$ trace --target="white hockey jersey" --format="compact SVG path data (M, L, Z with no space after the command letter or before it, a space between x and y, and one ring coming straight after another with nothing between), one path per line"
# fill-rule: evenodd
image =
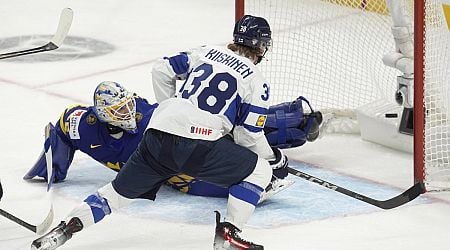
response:
M178 98L169 98L169 99L162 101L155 110L147 127L152 128L172 134L181 136L186 138L207 140L209 141L213 141L218 139L225 135L223 128L222 120L218 117L206 111L196 108L189 100Z
M259 70L248 58L238 55L225 47L207 46L202 46L193 50L170 57L166 57L156 62L153 67L152 76L155 95L158 102L175 96L180 98L189 100L193 105L222 119L223 133L232 132L236 143L249 148L268 160L272 155L272 151L264 135L263 130L269 105L270 87ZM177 90L176 80L186 80ZM172 126L168 122L166 126Z

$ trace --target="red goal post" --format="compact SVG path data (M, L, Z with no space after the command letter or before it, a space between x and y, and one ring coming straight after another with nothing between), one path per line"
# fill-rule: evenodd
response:
M425 181L425 126L424 128L425 120L424 86L424 71L425 67L424 63L424 39L425 1L427 0L415 0L414 17L414 92L414 111L413 120L414 124L413 145L414 149L413 153L414 161L414 182Z
M404 4L405 13L409 13L413 27L411 38L414 46L412 74L408 74L383 64L385 55L391 51L399 50L393 36L394 32L389 2L382 0L235 0L235 17L237 21L244 14L260 15L268 20L273 32L273 47L267 58L260 66L272 86L272 99L274 103L293 99L300 94L306 96L317 109L357 110L361 107L379 111L378 105L402 106L396 103L395 95L399 89L398 77L405 76L411 80L411 92L413 109L413 138L411 147L414 152L414 182L423 181L428 190L450 190L450 104L450 0L392 0Z

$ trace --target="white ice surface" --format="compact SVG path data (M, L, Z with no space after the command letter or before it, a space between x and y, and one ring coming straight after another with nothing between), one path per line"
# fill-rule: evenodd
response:
M12 1L0 0L0 54L11 51L1 42L6 38L17 36L44 35L51 36L55 30L60 11L67 6L74 10L74 21L68 36L96 39L113 45L115 49L112 53L90 58L73 58L67 61L37 62L38 54L22 62L7 60L0 61L0 98L1 116L0 125L1 159L0 174L5 194L0 203L1 208L31 223L42 221L52 201L55 209L54 226L87 194L93 192L113 178L114 174L81 154L77 154L67 180L63 183L55 185L51 193L45 193L45 184L41 182L24 182L22 177L35 161L42 148L44 127L47 122L56 120L66 106L76 103L90 104L93 89L101 80L117 81L153 101L150 72L153 60L200 44L224 44L230 41L234 18L234 1L228 0L176 0L80 1L56 0ZM427 194L410 204L391 210L382 210L298 179L295 186L258 208L243 236L264 245L266 249L409 249L450 249L450 193ZM77 234L60 249L211 249L214 230L213 209L225 210L225 200L183 196L164 187L160 197L156 202L138 203L126 210L113 214L100 223ZM412 185L412 156L363 141L355 135L329 135L318 141L286 152L292 161L305 162L315 166L308 170L334 183L379 199L384 199L394 196ZM27 249L36 235L0 216L0 249ZM71 48L63 45L57 52L69 54Z

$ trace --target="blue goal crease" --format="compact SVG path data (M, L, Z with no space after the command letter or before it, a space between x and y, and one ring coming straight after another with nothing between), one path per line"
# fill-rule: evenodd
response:
M313 221L323 220L340 217L372 213L384 210L295 176L286 177L295 182L292 186L272 197L268 200L258 205L248 224L251 228L268 228L307 223ZM139 200L119 212L146 219L191 224L214 224L214 210L218 210L225 214L227 204L227 200L223 198L200 197L185 194L163 185L155 201ZM312 166L302 162L290 161L290 166L306 173L353 191L375 199L383 200L391 198L403 192L404 190L369 180L355 177ZM69 179L55 186L59 194L82 200L113 179L115 174L108 170L101 173L96 162L84 161L78 167L73 168ZM402 206L408 206L432 202L429 198L422 196Z

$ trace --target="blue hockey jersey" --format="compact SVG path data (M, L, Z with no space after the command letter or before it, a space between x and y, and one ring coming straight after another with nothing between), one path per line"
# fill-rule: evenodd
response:
M136 111L137 133L133 134L124 132L120 139L113 138L108 131L106 123L100 122L94 112L94 107L76 106L66 109L60 118L55 128L58 134L72 149L81 151L87 154L97 161L114 170L119 171L137 147L141 139L154 110L159 105L155 104L149 104L144 98L136 98Z
M75 152L79 150L85 153L97 161L114 170L119 171L137 147L146 129L153 112L159 104L149 104L144 98L136 97L136 111L137 133L128 133L120 130L118 134L111 134L108 130L108 124L100 121L96 115L93 106L87 106L77 105L67 108L60 117L55 126L48 124L49 131L44 144L44 152L51 146L53 175L49 183L65 180ZM24 179L31 179L37 176L42 177L46 180L48 179L46 157L43 151L37 161L24 177Z

